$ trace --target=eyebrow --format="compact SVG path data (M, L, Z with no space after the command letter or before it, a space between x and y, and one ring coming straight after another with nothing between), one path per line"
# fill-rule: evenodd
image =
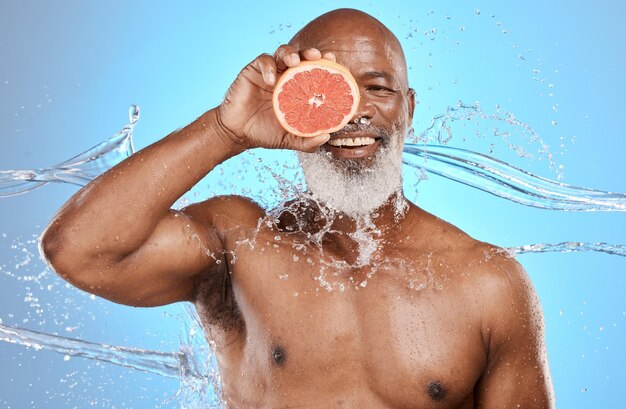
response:
M395 78L394 77L393 75L385 71L368 71L363 74L362 77L367 78L383 78L388 80L391 81Z

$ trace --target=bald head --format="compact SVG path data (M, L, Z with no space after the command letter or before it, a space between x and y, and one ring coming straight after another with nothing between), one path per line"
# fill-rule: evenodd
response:
M343 54L362 50L362 55L371 57L375 54L379 57L387 59L391 64L397 68L399 79L404 89L408 88L408 83L405 57L399 41L395 35L381 22L367 13L353 9L337 9L324 14L314 19L305 26L291 39L290 44L298 49L316 48L323 52L334 52L339 63L346 64Z

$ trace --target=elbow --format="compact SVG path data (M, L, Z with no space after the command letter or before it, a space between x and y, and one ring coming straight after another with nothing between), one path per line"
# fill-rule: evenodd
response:
M95 255L86 250L86 246L70 234L55 226L54 222L41 234L39 242L39 252L41 257L52 270L64 280L79 289L115 301L115 297L111 297L110 291L111 285L110 278L119 276L116 272L116 263L107 263L106 258Z
M50 225L44 231L41 235L39 241L39 252L40 256L48 265L54 269L54 261L59 253L60 245L60 241L58 235L52 232L52 225Z
M52 270L64 280L76 287L84 291L93 292L94 284L84 261L84 257L80 253L75 251L76 245L65 239L64 236L52 230L50 225L42 235L39 242L39 252L41 257Z
M81 270L80 263L80 254L74 250L81 247L79 245L71 243L56 227L53 222L42 234L39 241L39 251L41 258L45 261L47 265L65 280L70 281L70 277L74 275Z

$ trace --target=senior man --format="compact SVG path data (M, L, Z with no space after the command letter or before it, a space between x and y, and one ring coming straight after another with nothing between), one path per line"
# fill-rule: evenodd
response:
M240 71L221 104L188 125L125 160L78 192L60 211L42 237L42 250L55 270L75 286L115 302L135 306L157 306L180 301L194 302L210 339L215 342L225 404L233 408L550 408L553 400L543 337L542 313L531 283L518 263L500 249L477 240L404 199L401 187L401 157L405 134L413 119L414 91L409 88L404 54L397 38L378 20L358 10L340 9L315 18L272 55L262 54ZM273 115L271 95L280 73L304 60L334 60L350 69L362 94L356 115L345 128L333 134L307 138L287 134ZM309 191L278 209L265 210L249 199L237 196L216 197L177 211L171 205L217 165L247 149L259 147L297 150Z

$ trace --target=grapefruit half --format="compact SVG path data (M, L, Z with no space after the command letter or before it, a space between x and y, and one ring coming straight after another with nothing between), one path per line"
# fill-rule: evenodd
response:
M355 114L358 108L360 95L357 83L348 69L341 65L326 59L321 59L314 61L302 61L298 66L287 69L279 79L273 91L273 106L276 117L285 130L292 134L305 137L309 137L337 131L344 127Z

